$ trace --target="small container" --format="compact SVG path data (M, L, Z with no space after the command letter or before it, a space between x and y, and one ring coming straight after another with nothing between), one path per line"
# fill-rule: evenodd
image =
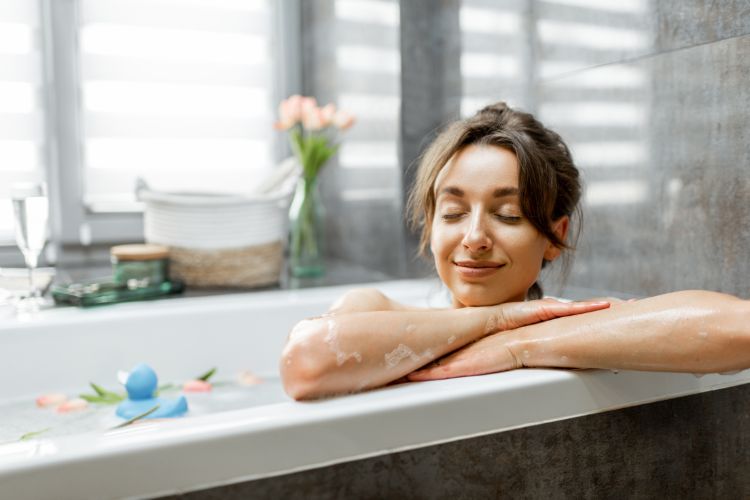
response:
M168 280L169 274L169 250L166 246L151 244L130 244L111 247L111 259L113 266L113 277L116 284L132 289L141 288L158 285Z

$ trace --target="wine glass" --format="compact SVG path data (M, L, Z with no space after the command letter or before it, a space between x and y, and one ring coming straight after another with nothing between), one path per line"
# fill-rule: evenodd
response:
M19 303L20 308L30 310L38 310L41 300L41 292L34 284L33 273L38 264L40 254L45 245L47 237L48 200L44 183L35 183L19 183L11 185L11 197L13 205L15 228L15 236L16 242L23 255L28 270L29 290L28 296Z

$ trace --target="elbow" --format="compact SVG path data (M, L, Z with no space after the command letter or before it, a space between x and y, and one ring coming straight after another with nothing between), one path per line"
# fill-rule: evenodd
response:
M299 349L286 347L283 352L280 363L280 370L282 383L285 391L290 397L298 401L303 400L313 399L319 396L320 390L321 370L312 362L306 361L304 355L299 353Z
M325 363L326 357L321 353L320 346L324 333L321 332L320 322L316 320L305 320L294 327L282 352L279 366L282 383L286 393L295 400L305 400L312 399L322 396L324 388L322 382L327 369Z

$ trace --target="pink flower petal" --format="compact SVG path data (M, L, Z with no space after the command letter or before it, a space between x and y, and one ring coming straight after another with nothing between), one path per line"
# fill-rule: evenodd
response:
M82 410L88 408L88 402L84 400L79 398L75 398L65 402L56 407L55 411L58 413L68 413Z
M330 103L320 109L320 114L322 122L323 127L328 127L332 124L334 117L336 113L336 108L334 104Z
M201 380L189 380L183 384L183 392L208 392L212 390L212 384L209 382Z
M302 123L303 127L308 130L312 131L316 131L324 128L324 123L322 111L320 108L315 107L307 109L303 112Z
M52 393L39 396L36 400L36 405L39 407L46 407L58 405L66 401L68 397L64 394L60 393Z
M263 382L263 379L259 377L250 371L246 370L239 373L237 379L240 384L246 386L250 386L257 385Z
M349 128L353 125L355 121L355 117L350 113L343 111L339 111L335 113L332 120L334 125L341 130L345 130Z

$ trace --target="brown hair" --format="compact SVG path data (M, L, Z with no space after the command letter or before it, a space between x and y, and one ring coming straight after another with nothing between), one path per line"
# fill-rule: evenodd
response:
M420 159L415 181L409 196L408 209L410 225L416 230L421 229L420 254L427 256L431 235L431 227L436 206L435 182L439 173L454 155L468 145L491 145L508 149L516 155L519 166L519 197L523 214L541 234L557 247L563 249L574 249L573 245L559 239L552 229L553 222L566 215L579 220L572 241L577 241L580 231L580 222L582 215L579 204L582 189L578 170L574 164L569 149L560 136L547 128L530 114L510 108L506 103L500 102L485 107L471 117L453 123L438 136L425 151ZM536 281L526 294L529 299L542 298L542 288ZM564 260L564 273L569 272L570 258L567 251Z

